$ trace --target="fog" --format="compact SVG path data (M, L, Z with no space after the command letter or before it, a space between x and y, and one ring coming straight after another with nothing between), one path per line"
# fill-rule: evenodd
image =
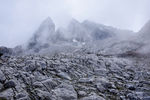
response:
M39 26L42 21L49 16L51 17L56 25L56 27L66 27L70 19L74 18L81 22L86 19L99 23L106 25L113 26L122 29L127 29L135 31L139 31L142 26L150 19L150 0L0 0L0 45L11 47L13 47L17 45L25 43L33 34Z

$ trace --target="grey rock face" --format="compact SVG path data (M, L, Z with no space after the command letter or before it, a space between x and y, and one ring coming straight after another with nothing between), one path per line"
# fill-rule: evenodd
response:
M87 78L80 78L78 81L78 82L83 83L90 83L94 82L94 77L91 77Z
M47 43L51 42L50 39L51 41L55 33L55 25L51 19L51 18L48 17L48 18L43 21L39 28L35 33L34 35L29 42L28 49L35 49L35 50L43 48L47 48L48 44Z
M9 81L5 83L4 86L5 89L11 88L15 88L16 85L14 81Z
M65 79L71 80L70 76L66 73L62 72L58 73L57 75Z
M16 99L22 99L26 97L26 95L22 93L18 93L16 96Z
M79 91L78 94L80 97L84 97L88 94L84 91Z
M149 30L150 26L150 19L143 27L139 32L139 36L140 34L142 41L144 39L148 40L147 39L149 40L150 33L149 35L150 31L150 28Z
M42 99L40 100L54 100L56 99L53 99L52 95L50 95L52 94L46 91L44 91L37 89L35 89L34 92L35 92L37 97L36 96L36 100Z
M14 94L13 95L13 90L11 89L9 89L0 93L0 99L5 100L11 100L12 99Z
M77 100L77 94L73 87L71 85L65 84L60 84L62 85L58 86L59 87L55 89L54 92L56 96L58 99L59 100Z
M94 93L95 94L90 94L90 95L79 100L106 100L102 97L101 97Z
M48 79L43 81L42 80L42 84L48 89L49 89L49 91L53 89L57 86L57 84L54 80L50 79Z
M5 79L6 80L5 76L1 70L0 71L0 83L4 83Z
M13 51L12 50L12 49L5 47L0 47L0 57L3 55L11 55Z
M144 97L143 100L150 100L150 96L146 97Z

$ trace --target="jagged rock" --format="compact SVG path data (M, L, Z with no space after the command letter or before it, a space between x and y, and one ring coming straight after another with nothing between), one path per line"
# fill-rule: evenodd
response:
M5 100L13 100L13 98L14 94L12 89L8 89L2 92L0 92L0 99Z
M116 88L114 84L113 83L108 81L109 80L103 77L99 78L96 78L95 86L99 92L105 93L103 92L108 91L114 88Z
M19 99L17 100L31 100L31 99L27 97L24 97Z
M57 84L54 80L50 79L48 79L46 80L41 82L46 88L50 90L54 89L57 85Z
M26 67L25 68L25 69L27 72L32 71L32 72L36 70L37 68L38 67L34 65L30 65Z
M55 25L51 19L50 17L49 17L45 19L42 23L39 28L34 34L34 36L30 39L29 44L27 48L30 49L35 49L38 53L39 50L43 48L48 48L46 47L50 44L46 44L52 42L49 40L52 40L53 36L55 33Z
M90 77L88 78L80 78L78 82L83 83L90 83L94 82L94 77Z
M4 53L0 53L0 58L3 54Z
M90 94L89 96L79 99L82 100L105 100L103 97L99 96L95 93Z
M42 83L40 82L34 82L33 85L35 88L40 88L44 87Z
M5 76L1 70L0 71L0 83L4 83L6 79Z
M25 99L26 95L27 94L19 93L16 95L16 99L19 100L17 99L21 100L19 99L23 100L24 97Z
M126 100L126 97L124 96L120 96L120 99L122 100Z
M150 29L149 30L150 26L150 19L141 29L138 33L139 33L139 38L140 36L139 40L140 39L143 41L149 41L149 37Z
M83 25L75 19L72 19L69 24L67 30L69 31L69 35L72 39L72 40L75 44L76 42L78 46L79 44L78 43L90 40L90 34L89 33Z
M102 85L101 83L97 84L96 83L96 87L98 91L104 93L106 90Z
M21 45L19 46L15 46L17 47L13 48L13 55L20 55L24 53L24 50L22 46Z
M0 91L3 87L3 84L0 83Z
M61 85L57 87L54 91L55 94L58 99L59 100L77 100L77 94L72 85L66 84L61 84Z
M61 48L60 52L61 51L68 49L63 47L68 47L74 49L74 47L79 47L90 46L96 43L96 44L99 44L101 42L95 43L98 41L104 41L104 40L112 38L117 37L118 33L134 33L132 32L131 32L123 30L119 30L115 28L108 26L103 25L88 21L85 21L81 23L74 19L71 20L67 28L58 28L58 30L55 30L55 25L52 20L52 19L48 17L43 21L38 29L31 38L28 42L27 46L27 50L31 51L28 53L39 53L51 50L52 51L54 52L57 51L53 48L58 47L56 48ZM121 39L114 38L118 41ZM93 48L96 49L97 47L97 46Z
M95 75L102 76L107 76L105 75L109 72L104 68L96 68L98 69L94 69Z
M11 48L4 47L0 47L0 57L3 55L11 55L13 52Z
M38 66L38 69L41 70L45 70L47 67L45 62L43 61L44 62L40 61L38 62L37 62L36 66Z
M37 89L35 89L34 92L35 92L37 96L37 100L57 100L55 99L51 99L53 98L51 93L47 92L48 91L44 91Z
M78 94L80 97L83 97L87 95L88 94L84 91L79 91Z
M16 85L14 81L9 81L4 84L4 89L13 88L15 88Z
M57 74L59 77L69 80L71 80L70 76L66 73L62 72L61 72Z
M150 96L146 97L144 97L143 100L150 100Z
M126 95L128 96L127 97L131 100L137 100L137 98L135 94L130 93Z
M135 85L131 84L127 84L127 88L130 90L135 90L136 89Z

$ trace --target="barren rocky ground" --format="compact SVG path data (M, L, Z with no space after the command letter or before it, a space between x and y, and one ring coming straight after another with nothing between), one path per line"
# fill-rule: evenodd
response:
M77 51L73 53L60 53L49 56L41 55L33 55L11 56L2 56L0 60L0 100L150 100L150 75L149 58L145 58L144 56L139 57L133 56L128 57L108 55L103 55L98 52L89 52Z

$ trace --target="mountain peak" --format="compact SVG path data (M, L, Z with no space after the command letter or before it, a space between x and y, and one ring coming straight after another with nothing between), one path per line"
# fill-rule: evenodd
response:
M148 40L147 39L149 40L150 34L150 19L142 28L139 32L138 32L141 39L142 36L142 39L146 40L144 39Z
M28 48L32 48L36 46L41 44L42 45L46 43L50 43L49 42L52 38L55 33L55 25L50 17L47 17L41 24L37 31L36 31L32 37L29 41L29 43Z
M48 16L45 20L45 21L52 22L52 19L49 17Z
M72 18L69 25L75 25L80 24L80 22L73 18Z
M150 19L142 28L139 32L141 33L145 33L150 32Z
M41 26L44 26L42 25L47 26L55 26L55 25L51 18L49 17L48 17L42 22Z
M88 20L85 20L81 23L85 24L83 23L95 23L93 22Z
M78 28L79 30L82 26L81 23L76 20L77 19L72 18L68 26L68 30L74 31L78 31Z

